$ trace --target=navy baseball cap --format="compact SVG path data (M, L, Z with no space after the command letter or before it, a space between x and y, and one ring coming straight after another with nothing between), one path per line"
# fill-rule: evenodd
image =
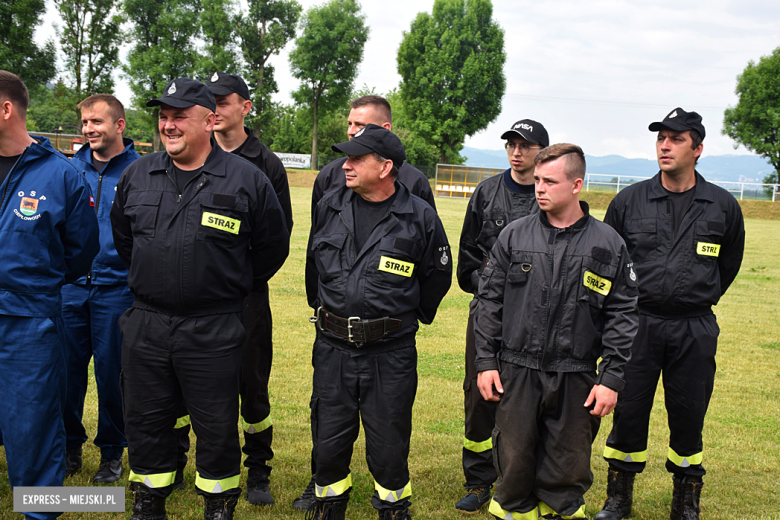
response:
M177 78L167 84L163 93L162 97L151 100L145 105L148 107L158 106L162 104L168 105L177 108L187 108L196 105L202 106L213 112L216 110L216 102L213 94L204 83L190 78Z
M331 146L332 150L352 156L358 156L374 152L385 158L392 160L395 167L400 169L406 157L404 148L399 138L394 134L388 130L380 126L373 124L368 124L359 130L351 140Z
M683 131L696 130L700 135L703 140L705 136L705 129L702 123L702 118L697 112L687 112L679 107L669 113L662 122L654 122L649 125L649 130L654 132L659 131L665 128L676 131Z
M506 139L519 136L529 142L537 144L543 147L549 146L549 137L547 131L541 123L528 119L523 119L513 124L511 128L502 134L501 139Z
M249 91L247 85L243 79L239 76L217 71L205 82L207 86L215 96L220 95L229 95L234 92L247 101L250 99Z

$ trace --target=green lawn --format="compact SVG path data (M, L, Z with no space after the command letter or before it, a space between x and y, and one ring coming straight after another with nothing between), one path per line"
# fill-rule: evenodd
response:
M702 517L708 519L747 518L780 518L780 327L778 309L780 302L780 221L747 220L747 244L741 273L717 310L721 330L715 391L704 431L704 464L708 471L702 497ZM274 315L275 362L271 383L272 411L275 433L272 491L277 503L270 509L253 508L242 498L235 515L240 519L303 519L303 514L293 511L290 504L309 480L310 439L308 405L311 386L311 347L314 335L304 291L304 257L309 225L310 189L296 186L291 190L296 221L289 260L271 283L271 298ZM420 382L415 408L410 460L415 518L462 519L453 506L462 494L462 392L464 336L469 296L461 292L454 281L433 325L423 326L418 336ZM667 520L671 494L671 478L664 469L668 438L662 392L659 388L652 420L647 469L636 481L633 517L645 520ZM354 486L348 519L376 519L370 500L374 485L365 463L363 436L356 443L352 467ZM194 456L186 473L187 490L177 492L167 501L170 519L202 519L202 500L194 494ZM606 464L600 456L612 419L606 418L595 445L592 463L596 481L586 498L588 515L595 515L605 497ZM466 204L464 200L436 199L452 246L456 250ZM92 444L85 444L85 468L65 484L85 487L98 467L99 452ZM0 448L0 518L13 518L12 498L5 471L4 452ZM92 384L85 413L88 431L94 435L98 405ZM62 518L112 518L118 515L67 513ZM485 511L474 518L491 518ZM603 211L594 210L594 216L603 217ZM133 498L127 493L128 509Z

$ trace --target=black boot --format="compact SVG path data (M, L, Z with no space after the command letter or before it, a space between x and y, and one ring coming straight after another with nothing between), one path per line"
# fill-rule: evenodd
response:
M301 511L312 511L315 505L315 475L313 475L302 494L293 501L292 505L293 509Z
M378 520L412 520L411 514L407 507L402 509L389 509L379 510L378 515Z
M77 447L66 451L65 472L65 477L69 477L80 471L82 467L82 446Z
M305 520L345 520L345 516L348 500L342 500L330 502L326 502L315 500L313 508L306 512Z
M247 480L247 486L246 490L248 502L253 505L264 506L270 506L274 504L274 501L270 491L270 485L268 475L263 473L259 473L250 468Z
M698 520L700 512L699 504L701 492L703 485L701 477L695 476L690 476L680 477L674 474L673 479L674 488L670 516L669 520Z
M636 473L621 471L611 466L608 471L607 499L602 510L595 516L594 520L620 520L630 518L631 514L633 497L633 486Z
M238 501L238 495L228 496L209 497L204 495L204 520L233 520L234 511Z
M144 485L137 484L133 488L133 494L134 500L132 508L133 514L129 520L167 520L165 505L165 498L159 496L153 495L148 487Z

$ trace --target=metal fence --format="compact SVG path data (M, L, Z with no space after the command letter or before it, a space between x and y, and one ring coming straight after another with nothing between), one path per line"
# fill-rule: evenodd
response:
M780 198L780 184L770 184L735 182L710 181L714 184L719 186L727 190L740 200L770 200L774 202ZM619 176L601 174L587 173L585 181L585 190L604 190L618 192L622 189L630 185L651 177Z
M83 144L83 136L79 134L72 134L44 132L29 132L33 135L40 135L49 139L53 147L69 156L76 152ZM136 142L134 143L137 152L141 154L151 153L153 149L152 143Z
M483 180L494 175L501 173L504 169L473 167L461 165L457 165L437 164L436 169L434 187L434 195L439 196L459 198L469 198L478 184Z

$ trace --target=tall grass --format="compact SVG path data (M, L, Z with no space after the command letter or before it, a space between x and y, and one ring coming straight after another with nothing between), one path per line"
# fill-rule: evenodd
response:
M741 273L716 311L721 329L716 385L704 431L704 464L708 471L702 497L702 517L708 519L749 518L780 519L780 312L780 221L748 220L746 253ZM296 216L290 258L271 283L271 299L274 316L274 366L270 387L275 438L271 489L277 505L266 509L251 507L242 497L237 510L238 519L303 519L303 514L292 510L291 503L310 479L310 437L308 404L311 388L311 347L314 335L304 291L304 258L309 226L310 188L292 187L293 207ZM414 518L462 519L452 506L463 495L463 477L460 463L463 433L462 391L464 339L469 298L454 283L431 326L423 326L418 334L420 383L415 406L410 458ZM671 478L664 469L668 438L662 391L659 387L651 420L647 470L636 481L634 517L645 520L667 520L671 495ZM377 518L370 504L374 484L365 463L363 434L356 443L352 464L354 488L347 518L360 520ZM194 493L194 447L186 475L187 490L174 493L166 503L170 519L202 519L202 500ZM605 499L606 464L600 456L612 419L604 419L591 459L596 482L586 496L586 510L592 517ZM454 252L457 248L466 201L437 199L437 204ZM88 442L84 451L84 469L65 483L70 486L87 486L99 463L99 450ZM0 448L0 518L13 518L12 497L5 472L4 452ZM97 400L91 383L85 413L86 428L94 436L97 416ZM62 518L116 518L119 514L67 513ZM475 518L490 518L484 511ZM127 493L128 510L133 497ZM599 218L604 211L592 211ZM242 486L247 474L242 470Z

